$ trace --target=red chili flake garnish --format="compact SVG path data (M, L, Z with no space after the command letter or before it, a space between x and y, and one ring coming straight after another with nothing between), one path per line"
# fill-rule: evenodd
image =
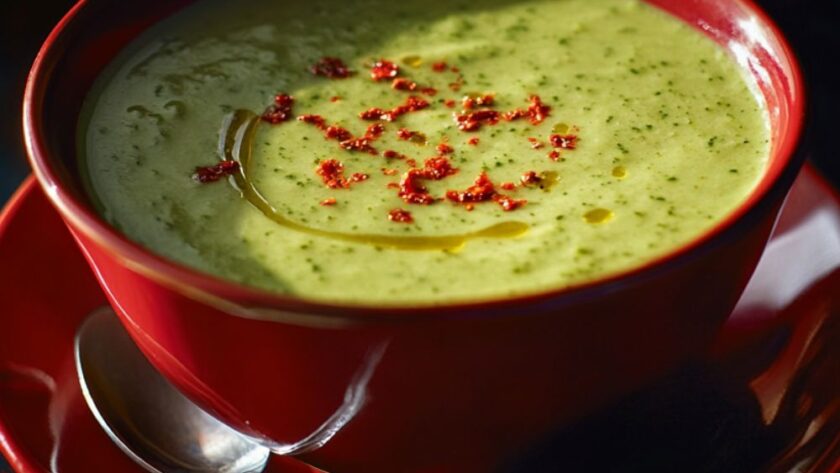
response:
M447 108L454 108L456 105L456 101L453 99L449 99L445 101L444 104Z
M456 67L457 66L453 66L449 69L453 72L456 73L460 73L460 68Z
M534 137L529 137L528 140L531 144L532 149L540 149L544 147L544 143L538 139Z
M330 101L334 103L337 102L341 101L341 97L339 96L334 96L330 98Z
M369 120L367 121L386 119L385 117L389 117L389 112L384 111L383 109L374 107L364 111L359 114L359 117L364 120Z
M376 120L380 120L393 121L394 117L391 113L380 108L371 108L367 110L360 113L359 117L364 120L371 121Z
M322 179L325 185L332 189L340 189L349 188L352 183L356 183L364 181L368 179L369 175L361 173L355 173L348 179L343 175L344 167L340 161L333 159L329 159L320 162L315 171Z
M483 202L491 200L496 193L495 187L485 172L481 172L475 180L473 185L466 190L462 192L451 190L446 192L446 198L454 202L463 204L468 203L472 203Z
M415 112L429 107L429 102L419 97L414 96L410 96L403 105L398 106L388 111L386 111L380 108L371 108L359 114L360 118L367 120L383 120L391 122L397 119L397 118L410 112Z
M310 114L305 115L297 116L297 120L306 123L313 125L322 130L327 130L326 120L322 116L318 115Z
M368 127L364 136L357 138L352 138L341 141L340 146L345 149L351 151L359 151L366 152L370 154L378 154L378 152L370 143L377 140L384 133L385 129L384 125L380 123L373 124Z
M399 184L399 191L398 195L407 203L411 204L428 205L433 203L437 200L429 194L428 191L419 181L424 180L440 180L457 173L458 169L452 167L450 161L445 157L434 157L426 160L423 168L417 168L414 166L404 174Z
M398 194L407 204L430 205L435 202L435 198L430 195L426 187L418 182L425 178L422 169L413 168L406 172L400 181Z
M534 171L528 171L521 176L520 180L523 186L527 186L534 185L538 185L542 182L542 178Z
M360 137L354 137L353 134L346 129L338 125L334 125L326 126L326 119L317 115L305 115L298 117L300 121L311 124L324 131L325 139L338 141L341 148L351 151L361 151L373 154L378 154L378 151L370 144L379 138L385 131L384 125L380 124L374 124L369 126L364 136Z
M337 125L332 125L326 128L325 133L326 138L342 142L353 138L353 134L344 128Z
M277 124L289 120L292 115L292 108L294 101L293 97L287 94L281 94L276 95L274 98L274 103L265 110L261 117L263 121L273 124Z
M397 137L401 140L406 141L410 141L417 144L425 144L427 139L426 135L420 132L410 130L406 128L401 128L397 133Z
M387 159L406 159L406 156L394 150L385 150L382 155Z
M429 102L421 98L412 96L407 99L406 103L401 107L405 109L403 113L412 112L424 109L429 106Z
M394 182L390 182L385 186L389 189L400 189L400 187L399 183Z
M544 104L539 96L535 95L531 97L531 104L528 109L530 118L532 124L536 125L541 123L550 115L551 107Z
M414 220L412 214L408 211L401 209L394 209L389 212L388 217L390 221L401 223L413 223Z
M442 143L437 146L437 152L441 155L448 155L453 153L454 152L454 148L448 144L446 143Z
M554 150L548 154L548 157L554 161L558 161L560 157L560 153L558 151Z
M417 133L406 128L400 128L397 132L397 137L402 140L408 140Z
M537 125L543 122L550 114L551 107L544 104L539 96L534 95L529 98L531 103L527 109L518 109L508 112L503 115L503 118L508 121L513 121L522 118L528 118L533 125Z
M380 123L369 125L365 133L365 137L372 140L378 139L383 134L385 130L385 126Z
M371 78L376 81L379 81L396 78L399 74L399 66L387 60L382 59L373 64L371 71Z
M344 149L350 151L354 151L363 152L374 155L378 155L378 150L370 144L370 139L364 137L360 138L355 138L347 140L340 142L340 146Z
M479 95L467 96L463 97L462 101L462 105L465 110L471 110L477 107L492 107L494 104L494 96L488 94L483 96Z
M406 163L408 166L412 168L416 168L417 167L417 163L415 159L411 158L407 159L406 158Z
M407 91L411 92L418 91L423 94L429 96L433 96L437 95L438 90L433 87L421 87L415 82L406 78L398 77L393 80L392 84L392 88L396 90Z
M429 102L421 98L414 96L410 96L403 105L396 107L389 112L390 118L386 118L387 121L392 121L405 114L422 110L429 107Z
M398 170L396 169L386 168L382 168L381 170L383 174L383 175L390 176L396 175L398 172Z
M516 186L513 182L502 182L499 187L505 190L512 191L510 190L515 190Z
M445 157L439 156L430 158L425 161L423 170L425 179L436 180L440 180L444 178L457 173L458 169L452 167L450 161Z
M494 185L484 171L475 180L473 185L463 192L449 190L446 194L446 198L451 201L465 205L466 210L473 210L473 204L492 200L496 202L506 211L512 211L526 204L527 200L519 200L497 193Z
M404 78L395 78L392 83L392 88L396 90L411 91L415 91L418 87L416 83L408 79Z
M346 78L353 74L353 73L341 59L333 57L322 57L317 63L310 67L310 72L317 76L321 76L333 79L341 79Z
M319 203L322 206L334 206L338 203L336 199L331 197L323 200Z
M203 184L217 182L223 178L234 174L239 171L240 167L239 162L231 160L225 160L211 166L200 167L196 168L193 177L195 180Z
M440 61L442 62L436 62L432 64L432 70L439 73L444 72L448 69L448 66L446 62Z
M550 141L553 147L568 150L573 150L577 148L579 138L575 135L565 135L555 134L550 136Z
M476 146L480 143L480 139L477 137L471 137L467 142L468 144L472 146Z
M455 119L458 124L459 129L466 132L478 131L484 124L493 125L499 123L500 113L494 110L486 109L465 114L455 115Z
M527 204L527 200L523 199L515 199L511 197L503 195L498 194L492 199L501 206L504 211L512 211L517 209Z
M375 155L379 152L369 143L373 140L367 137L361 137L341 141L340 146L344 149L350 151L355 151L364 152Z
M322 179L326 186L332 189L339 189L348 188L350 184L343 174L344 166L340 161L333 159L329 159L320 162L315 171Z

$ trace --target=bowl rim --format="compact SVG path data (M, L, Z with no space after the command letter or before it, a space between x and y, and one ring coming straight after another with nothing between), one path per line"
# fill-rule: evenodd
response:
M679 266L738 231L751 214L756 213L776 191L786 192L804 161L804 141L807 101L806 87L800 65L785 35L763 10L751 0L733 0L752 14L778 44L781 62L790 64L791 104L785 138L770 157L770 165L748 197L716 224L687 242L640 265L577 284L517 295L433 303L394 303L334 302L283 294L248 286L188 267L159 255L132 241L106 222L90 207L65 188L59 173L52 165L42 118L44 94L49 85L52 68L59 59L67 30L94 1L79 0L57 24L46 39L35 59L26 83L23 102L23 136L28 158L37 180L49 199L69 226L96 242L130 269L177 290L223 304L232 303L246 306L341 318L353 321L407 321L415 318L436 319L467 314L487 314L517 306L545 305L554 308L601 295L635 284Z

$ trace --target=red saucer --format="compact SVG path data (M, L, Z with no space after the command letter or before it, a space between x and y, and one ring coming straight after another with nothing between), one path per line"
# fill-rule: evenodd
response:
M840 295L840 237L840 198L809 166L799 176L765 256L707 363L731 379L743 381L757 400L764 428L785 435L764 473L840 472ZM72 355L73 336L79 323L93 310L107 302L67 231L31 178L23 185L0 216L0 396L0 451L18 473L143 472L105 436L88 410L79 390ZM319 471L291 459L274 457L266 471L270 473L311 473Z

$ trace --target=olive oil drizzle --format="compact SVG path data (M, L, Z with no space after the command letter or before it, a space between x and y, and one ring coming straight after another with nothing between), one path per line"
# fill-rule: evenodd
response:
M329 231L306 226L285 217L276 210L257 189L247 174L252 157L253 141L260 123L260 117L248 110L238 110L225 117L220 133L219 152L222 159L238 161L239 165L239 172L232 175L232 182L243 198L269 218L278 224L292 230L316 236L386 248L405 250L441 250L454 251L460 249L470 240L482 238L516 238L526 234L530 226L523 222L511 221L499 223L478 231L458 235L436 236L405 236L370 234L354 234Z

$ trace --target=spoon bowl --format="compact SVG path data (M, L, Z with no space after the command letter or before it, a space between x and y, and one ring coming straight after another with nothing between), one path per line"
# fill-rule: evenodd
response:
M232 429L196 405L176 389L155 370L135 345L110 308L102 308L93 312L78 330L75 342L75 364L84 397L94 416L110 438L129 456L148 471L157 473L194 472L254 473L262 472L271 454L268 449Z

